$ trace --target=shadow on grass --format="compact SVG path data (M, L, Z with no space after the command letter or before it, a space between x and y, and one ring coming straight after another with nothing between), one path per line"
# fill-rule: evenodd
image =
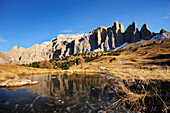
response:
M158 56L155 56L155 57L149 57L149 58L145 58L145 59L151 59L151 60L155 60L155 61L148 63L147 64L155 64L155 65L167 65L170 66L170 60L169 59L170 59L170 54L159 54ZM168 59L168 61L162 61L162 62L160 61L158 62L158 61L156 61L156 60ZM146 64L146 63L145 64Z
M170 59L170 54L159 54L159 55L155 57L145 58L148 59L154 59L152 60L159 59Z

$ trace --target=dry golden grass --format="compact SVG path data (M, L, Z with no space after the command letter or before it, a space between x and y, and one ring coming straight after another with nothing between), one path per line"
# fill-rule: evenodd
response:
M38 74L49 73L53 73L58 72L58 70L50 69L45 69L35 68L22 66L14 65L4 65L0 64L0 80L5 80L9 78L16 78L20 76L18 75L23 75Z
M121 56L116 58L116 61L113 61L113 63L110 63L110 59L115 58L115 57L112 57L104 56L98 59L100 61L95 60L91 62L87 63L84 63L84 70L83 68L82 70L80 65L71 67L70 71L81 71L79 70L86 72L86 71L89 72L89 71L94 72L101 72L111 76L114 77L128 80L129 79L133 79L148 80L152 79L161 80L166 80L170 81L170 73L169 66L165 66L147 65L142 65L135 63L131 63L131 62L127 60L128 61L123 61L122 64L118 64L121 60L122 62ZM126 65L126 63L130 63L132 65ZM101 61L104 57L105 59Z
M153 112L155 111L154 108L158 108L159 106L159 110L156 112L161 111L167 113L170 108L166 103L167 103L167 99L163 99L163 98L168 98L164 96L164 97L162 95L166 95L166 93L164 94L160 89L156 89L159 87L159 83L154 83L152 82L154 81L149 81L145 82L141 81L130 83L132 84L130 85L128 81L125 87L125 83L121 81L116 81L118 82L113 84L115 85L111 86L114 88L114 93L117 98L117 100L111 104L111 105L106 108L105 112L107 112L111 110L112 109L122 109L126 110L127 108L130 110L148 112ZM135 87L140 87L140 90L137 90ZM169 87L165 85L164 85L163 87ZM164 89L167 91L169 90ZM154 84L154 87L152 85ZM130 86L132 86L134 87L130 87ZM161 91L161 94L160 93Z
M155 42L159 44L157 44L152 46L150 46L139 48L138 49L134 51L128 50L130 48L134 49L132 48L138 47L141 45L145 45L151 43L153 43L153 41L149 41L139 42L126 46L123 48L121 49L125 49L122 53L121 51L119 56L105 56L99 57L99 58L87 63L83 63L84 70L83 68L82 71L87 71L102 72L113 77L129 80L129 79L134 80L132 79L147 80L165 80L170 81L170 66L166 65L158 65L162 63L162 62L166 62L165 63L170 61L170 58L166 57L160 58L155 58L158 57L160 55L166 56L170 55L170 41L166 41L163 43L162 44L160 39ZM82 66L78 65L70 68L70 70L75 71L79 69L80 71Z
M44 74L48 73L49 74L64 73L72 74L75 73L86 73L90 74L95 73L97 72L93 70L83 70L79 69L75 70L63 70L49 69L45 69L28 67L16 65L4 65L0 64L0 81L2 81L12 78L17 78L21 75L25 75L40 74Z
M107 67L102 69L102 67L99 67L99 69L95 68L97 69L74 69L66 71L68 72L85 72L83 73L90 72L98 72L103 73L109 76L110 77L117 78L125 80L132 80L132 81L137 79L138 80L161 80L170 81L170 73L169 68L165 69L162 69L161 67L157 69L153 70L147 69L140 69L132 67L123 67L122 64L119 68L119 66L114 68L111 68Z
M118 84L114 86L115 93L119 99L115 102L109 106L107 107L106 112L107 112L114 108L114 107L119 108L120 104L122 109L123 108L126 109L126 105L130 105L131 106L129 110L130 110L134 107L139 109L137 110L138 112L140 108L141 109L146 109L144 108L145 106L145 97L150 95L149 94L149 93L139 94L133 92L125 86L123 82L118 81Z

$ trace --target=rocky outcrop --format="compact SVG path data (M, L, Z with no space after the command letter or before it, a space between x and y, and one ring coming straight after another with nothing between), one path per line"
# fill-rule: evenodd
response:
M129 25L124 34L124 36L125 42L132 43L132 42L136 42L141 40L140 33L137 27L135 22L134 22L130 25Z
M25 64L27 64L31 62L46 60L52 59L52 54L51 56L52 52L52 50L51 46L52 48L52 43L46 42L42 43L44 44L38 45L40 44L35 44L30 48L26 49L21 55L19 58L20 63Z
M148 26L147 24L144 24L141 29L140 32L141 35L141 39L147 40L151 39L152 35L153 34L149 31Z
M123 44L125 41L123 35L124 31L124 27L123 24L118 24L118 23L116 20L114 23L114 26L112 27L114 35L115 41L115 46L113 46L114 48L119 46Z
M89 47L90 48L88 40L90 39L86 39L89 37L85 34L77 34L75 35L62 35L64 36L62 40L61 36L60 34L60 39L57 35L57 38L52 40L51 43L52 41L52 51L54 52L53 57L53 58L64 57L70 55L76 54L77 53L89 51L88 52L90 51Z
M70 34L62 35L64 34L59 34L56 38L52 39L52 42L57 41L55 40L60 41L65 41L70 42L76 39L79 39L85 35L83 34L76 34L68 35Z
M123 24L120 24L116 21L115 21L113 26L105 27L99 27L99 28L94 30L90 32L90 37L91 51L95 49L101 49L103 45L103 49L107 51L111 49L115 49L114 48L119 46L123 44L125 42L124 39L124 29Z
M11 51L4 53L6 55L11 58L10 63L11 64L18 64L19 62L19 58L25 50L25 48L21 47L18 49L18 46L14 46L11 50Z
M7 55L3 54L5 53L0 53L0 64L12 64L13 63L12 60L13 62L12 58Z
M163 33L168 33L166 30L162 29L160 31L161 35Z
M74 54L79 53L89 53L91 50L91 46L89 42L89 36L87 35L83 37L79 40L77 45L75 46L76 50L75 52L74 50Z
M41 45L37 44L34 45L30 48L26 49L22 48L22 47L18 49L17 45L13 47L10 52L4 53L3 54L9 57L13 64L28 64L34 62L38 62L43 60L47 60L72 55L78 53L88 53L94 51L107 51L113 49L122 45L126 42L131 43L139 41L142 39L147 40L151 39L153 37L153 33L150 32L146 23L143 25L140 31L138 29L135 22L134 22L130 25L127 28L125 32L124 27L121 23L119 24L116 20L113 25L114 26L104 27L100 27L92 31L88 34L81 34L65 35L61 34L54 38L49 42L45 42ZM5 60L1 58L0 63L5 62ZM161 32L165 33L164 32L163 29Z

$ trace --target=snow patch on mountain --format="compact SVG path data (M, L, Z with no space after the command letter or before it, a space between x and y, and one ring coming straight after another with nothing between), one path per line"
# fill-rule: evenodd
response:
M155 36L152 38L150 39L153 40L162 39L169 38L170 36L170 34L166 33L161 33L163 34L159 34Z
M125 43L118 47L113 50L117 50L129 44L130 43L126 42Z
M99 48L97 49L95 49L89 53L96 52L100 52L105 51Z

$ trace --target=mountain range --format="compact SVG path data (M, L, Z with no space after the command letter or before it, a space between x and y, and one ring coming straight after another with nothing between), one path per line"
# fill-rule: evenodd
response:
M161 37L170 37L170 34L162 29L159 33L155 33L150 31L147 24L144 24L140 30L137 27L136 23L132 21L132 24L128 26L126 30L124 30L124 27L122 23L119 24L116 20L113 25L108 27L100 27L94 30L89 32L89 34L79 34L65 35L61 34L54 38L49 42L45 42L40 45L39 44L35 44L31 47L26 49L22 47L18 48L19 47L15 46L11 49L11 51L3 53L0 53L0 63L3 64L28 64L34 62L38 62L40 61L54 59L76 54L79 53L85 53L101 51L108 51L122 46L128 43L129 44L130 43L137 42L143 40L148 40Z

